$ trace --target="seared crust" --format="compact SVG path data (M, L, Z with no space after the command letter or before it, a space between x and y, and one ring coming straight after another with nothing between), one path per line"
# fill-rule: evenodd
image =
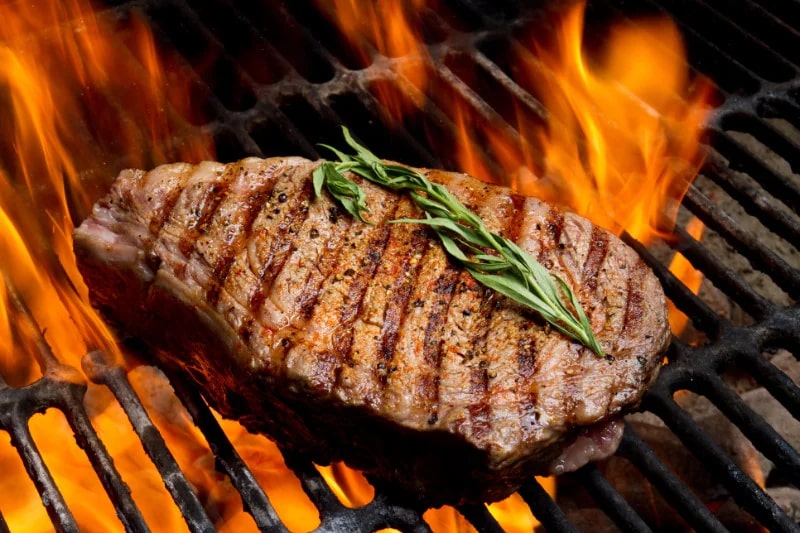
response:
M95 304L111 319L158 348L160 361L192 375L216 409L321 462L342 459L389 483L440 503L496 499L509 493L527 476L545 471L579 428L598 424L634 406L655 377L669 339L664 295L657 281L636 253L614 236L578 216L455 172L423 171L479 213L490 228L511 238L569 284L578 296L608 357L602 358L551 329L533 313L483 287L450 262L426 228L411 224L387 224L390 219L420 216L409 200L365 182L372 225L363 224L342 213L327 196L314 199L310 175L318 163L299 158L247 159L234 163L171 164L149 171L122 171L109 193L75 233L75 250Z

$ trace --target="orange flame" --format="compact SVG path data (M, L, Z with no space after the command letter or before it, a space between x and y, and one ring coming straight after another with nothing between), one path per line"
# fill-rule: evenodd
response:
M558 34L558 45L552 54L539 50L545 65L553 74L541 93L551 116L543 142L546 188L535 184L529 192L566 204L599 224L618 233L624 230L645 243L655 236L666 236L673 227L679 203L702 162L699 139L708 94L705 81L694 90L690 87L680 34L672 22L664 18L637 21L635 25L617 27L611 32L603 60L593 67L581 51L582 11L576 8L569 12ZM584 139L584 146L578 146L573 139Z
M352 43L355 51L367 65L370 61L371 55L368 49L373 47L389 58L425 57L426 53L420 33L414 19L415 12L425 5L426 0L379 0L368 2L361 0L336 0L329 3L320 2L320 7L337 20L345 36L356 38ZM412 110L406 102L393 97L391 89L387 86L376 86L375 90L380 100L385 104L392 115L398 117ZM423 69L416 65L404 61L393 66L396 72L417 86L425 86L426 76ZM421 105L425 98L424 92L416 92L409 97L417 106Z
M675 24L665 18L646 19L612 28L601 60L591 61L583 50L583 3L573 6L556 26L554 41L547 46L534 42L511 45L511 70L517 84L539 96L548 114L544 125L530 103L514 101L515 119L505 123L469 102L475 95L442 80L453 72L431 57L406 9L389 13L373 7L373 3L356 0L332 0L329 12L362 55L370 55L370 47L391 58L401 49L416 58L395 64L399 86L410 85L405 91L387 91L385 84L374 83L375 96L385 105L396 124L415 112L411 104L426 100L417 96L425 92L454 124L454 138L444 138L439 131L430 131L428 141L436 153L445 154L455 151L455 163L459 169L485 180L510 185L520 191L569 208L618 234L626 231L646 244L654 237L666 237L673 227L678 205L703 160L698 136L709 105L710 84L704 79L690 80L682 42ZM474 85L471 72L457 74L469 85Z
M694 268L688 260L681 253L676 253L671 262L669 268L673 275L682 281L690 291L696 294L698 293L702 284L704 277L702 273ZM675 335L680 336L686 329L690 319L671 302L668 302L668 313L670 326ZM700 240L704 232L705 226L698 218L693 217L686 226L687 233L696 240Z

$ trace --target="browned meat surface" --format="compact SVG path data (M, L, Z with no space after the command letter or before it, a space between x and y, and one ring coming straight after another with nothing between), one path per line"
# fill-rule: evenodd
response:
M483 217L490 228L512 238L575 290L608 357L604 359L547 327L535 314L477 284L469 275L450 263L429 231L418 225L384 223L395 218L420 215L408 200L365 182L373 225L361 224L338 210L328 197L314 199L310 175L318 163L293 157L262 160L253 158L234 163L170 164L149 171L125 170L75 233L75 251L95 305L111 320L155 347L160 363L190 374L214 408L319 463L341 459L387 485L427 498L434 504L497 499L509 494L528 476L567 469L612 451L619 433L613 425L621 413L635 405L656 375L669 338L663 290L636 253L612 235L580 217L459 174L430 170L427 177L442 183ZM591 443L592 450L575 451L584 442Z

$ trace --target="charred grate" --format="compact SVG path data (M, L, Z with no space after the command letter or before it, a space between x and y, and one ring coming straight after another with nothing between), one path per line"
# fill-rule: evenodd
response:
M641 407L656 415L724 488L736 504L760 524L774 531L797 531L796 516L789 516L676 401L676 392L691 391L710 400L797 489L800 476L799 452L732 389L722 376L735 369L767 390L794 418L800 420L800 389L791 378L764 355L778 349L800 357L800 271L796 247L800 240L800 180L790 175L800 171L800 83L796 50L800 49L800 10L793 0L733 1L721 7L699 0L646 0L635 7L609 0L591 3L588 17L599 20L632 15L631 10L667 13L677 21L686 37L692 67L715 80L723 99L707 127L709 155L700 177L683 202L684 209L698 218L756 274L745 275L680 228L673 248L685 257L729 300L742 319L733 320L693 293L671 273L658 254L628 239L656 272L670 298L708 340L696 346L673 340L667 365ZM452 137L453 122L435 101L426 103L423 115L394 130L383 124L384 111L374 94L377 87L414 90L387 67L410 59L373 56L368 62L353 54L335 28L307 2L284 3L152 1L116 2L104 15L124 22L131 13L141 14L153 24L163 46L180 52L196 81L197 97L203 101L206 120L184 119L213 133L220 159L293 154L318 158L317 143L338 141L338 124L345 123L381 155L417 165L453 167L446 155L432 154L422 141L428 128ZM479 116L513 136L513 127L508 124L509 102L519 103L532 120L542 120L545 110L532 94L513 81L502 54L517 45L517 31L549 8L527 7L522 3L449 0L421 13L434 62L436 82L475 109ZM51 407L63 411L108 493L125 527L136 532L149 530L82 406L85 388L72 370L60 368L39 340L44 378L25 388L10 388L0 381L0 427L11 436L57 530L71 531L79 528L37 450L26 424L31 415ZM123 369L96 352L84 357L84 374L113 390L192 532L215 528L131 387ZM320 531L366 531L392 526L405 531L430 531L422 518L423 508L395 502L380 491L369 505L353 509L342 505L313 466L303 458L285 456L321 517ZM170 380L216 456L218 468L228 475L260 530L286 530L266 496L197 393L177 375ZM629 423L618 456L631 463L692 529L727 531L716 514L688 488L651 445ZM647 531L656 528L613 486L600 466L589 465L565 481L582 487L620 530ZM519 493L548 531L573 531L566 512L532 479ZM501 528L482 505L458 509L480 531L497 531ZM723 194L760 224L757 234L745 227L715 200ZM761 146L789 165L788 173L775 168ZM768 279L778 292L766 294L753 280ZM462 71L475 67L481 76L465 81ZM39 330L33 322L19 324L30 336ZM785 247L777 252L769 234ZM214 57L200 69L199 59ZM23 312L24 302L11 298ZM0 515L0 531L8 530Z

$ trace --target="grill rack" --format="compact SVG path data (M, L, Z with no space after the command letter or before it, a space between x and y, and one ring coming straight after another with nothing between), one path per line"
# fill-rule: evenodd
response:
M347 51L325 21L311 14L302 2L262 6L143 0L114 3L106 15L123 19L131 12L142 13L153 24L163 43L193 62L197 39L219 52L211 73L194 73L212 119L201 125L214 135L221 160L292 153L317 158L316 142L333 142L334 125L345 122L381 154L417 165L453 166L429 153L413 126L388 133L363 121L363 116L381 117L381 108L369 90L376 82L404 83L391 75L388 67L406 59L375 56L368 66ZM800 130L800 78L793 54L799 41L800 14L796 2L776 0L758 3L739 0L721 10L702 0L647 0L646 10L667 12L677 20L686 37L692 65L717 82L724 100L708 124L711 151L702 172L768 228L792 243L800 242L800 186L774 170L728 132L733 128L751 132L796 169L800 168L800 146L764 119L780 117ZM800 419L800 389L765 358L764 351L780 347L800 355L800 307L775 304L755 290L741 275L718 260L682 229L674 246L754 320L744 327L725 320L684 286L652 253L630 238L626 239L655 270L669 297L710 340L700 347L673 340L669 364L644 399L642 409L656 413L727 489L740 506L772 531L795 531L798 526L742 471L673 399L676 391L689 390L708 397L789 478L800 479L800 455L748 406L719 377L728 367L742 367L773 395L796 419ZM77 531L78 527L35 447L26 424L31 415L51 407L63 411L81 446L87 451L126 528L138 532L149 530L81 405L85 388L55 361L43 341L39 343L45 377L26 388L13 389L0 382L0 428L10 433L58 531ZM431 50L441 80L489 121L503 126L503 116L480 89L469 86L447 65L454 51L485 70L491 82L541 118L542 105L511 79L493 52L496 46L514 42L514 30L545 8L528 13L521 3L448 0L441 12L425 11L431 22ZM123 406L193 532L214 528L132 389L123 370L96 351L84 357L83 370L89 378L110 388ZM284 456L320 513L320 531L369 531L386 526L409 531L429 531L421 516L424 509L397 505L380 492L368 506L352 509L341 505L312 465L302 458ZM196 392L178 376L170 376L171 383L208 441L218 461L242 495L245 506L262 530L285 531L273 507ZM800 271L745 231L698 188L692 187L682 205L746 256L751 265L765 273L795 301L800 291ZM629 426L618 454L632 462L695 529L710 531L726 531L716 517L695 497ZM622 531L649 531L649 527L593 464L574 474ZM563 510L531 479L519 492L548 531L572 531ZM237 41L258 43L274 71L264 76L238 62ZM466 506L458 510L480 531L500 531L500 527L483 506ZM621 12L610 0L590 4L589 15ZM447 132L451 121L433 105L426 118ZM300 64L289 59L298 42L308 51L308 62ZM0 532L9 530L0 514ZM30 321L20 326L39 331ZM756 186L741 174L758 178ZM704 21L714 20L715 33Z

